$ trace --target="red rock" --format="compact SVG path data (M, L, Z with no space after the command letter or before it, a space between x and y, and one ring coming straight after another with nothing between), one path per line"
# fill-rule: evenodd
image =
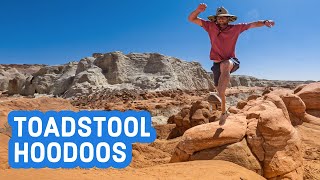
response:
M305 86L295 95L298 95L300 97L305 104L306 105L306 109L311 110L311 109L320 110L320 82L316 83L312 83Z
M303 117L306 112L306 106L305 104L299 96L292 94L288 95L286 95L282 97L282 99L284 102L289 112L290 112L296 116L299 117Z
M245 101L239 101L237 104L237 108L239 109L243 109L247 104L247 102Z
M171 162L176 162L187 161L190 156L195 152L202 150L219 146L227 144L241 141L244 136L246 132L247 125L246 120L244 116L234 115L230 115L227 119L223 127L219 126L219 122L215 122L196 126L192 128L187 130L182 137L181 141L176 148L178 152L172 156ZM181 157L175 157L179 155Z
M250 95L247 99L247 101L254 100L255 100L260 97L261 97L261 95L253 94L254 95Z

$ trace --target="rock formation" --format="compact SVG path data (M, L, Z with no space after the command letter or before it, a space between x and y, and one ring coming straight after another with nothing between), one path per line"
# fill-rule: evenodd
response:
M198 160L224 160L232 162L247 168L262 175L268 179L303 179L303 155L302 142L299 134L295 127L305 122L320 126L320 118L316 116L309 114L307 110L312 110L319 112L320 108L318 102L318 94L320 83L312 83L297 88L296 90L281 89L268 91L263 96L255 95L249 96L246 101L240 101L236 107L232 107L230 112L234 112L228 116L225 124L220 126L217 118L212 122L209 117L197 112L197 117L201 117L203 123L199 125L193 126L188 123L180 123L183 122L190 122L190 114L186 116L191 110L191 108L186 108L176 115L171 117L173 123L185 132L176 147L170 162L178 162ZM183 121L185 117L189 117L189 121ZM197 104L205 104L205 102L197 102Z
M157 91L173 89L187 89L191 90L202 89L213 89L213 84L211 78L201 66L198 62L188 62L182 61L176 58L164 56L156 53L149 53L139 54L133 53L125 55L120 52L113 52L104 54L94 54L93 57L84 58L78 62L71 62L64 65L44 67L37 72L33 74L33 78L26 82L24 89L19 93L26 94L39 93L61 95L64 97L69 97L79 95L89 94L97 90L108 89L114 90L119 89L129 89L142 90Z
M204 70L198 62L188 62L172 57L166 56L156 53L131 53L126 55L120 52L103 53L95 53L90 57L84 58L77 62L71 62L61 65L50 66L38 65L0 65L0 91L8 91L8 94L35 95L35 93L44 94L51 94L63 97L71 97L87 95L98 91L107 90L111 91L124 89L152 91L175 90L179 89L184 90L213 90L214 87L212 79L212 73ZM231 77L230 87L243 86L250 87L254 86L263 87L279 86L283 87L292 88L302 83L308 83L312 82L292 81L273 81L246 76L235 75Z
M35 64L33 65L22 64L22 65L13 64L7 65L2 64L1 66L0 64L0 91L7 91L7 90L12 94L19 94L23 85L27 78L31 77L32 73L36 72L42 67L44 67L44 65Z

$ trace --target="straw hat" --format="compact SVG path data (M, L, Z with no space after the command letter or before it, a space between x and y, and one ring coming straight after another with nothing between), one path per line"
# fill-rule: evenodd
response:
M221 16L229 17L229 22L233 22L237 20L237 17L234 15L229 14L227 9L226 9L223 7L219 7L218 9L217 7L216 15L212 15L208 17L209 20L215 22L216 22L218 16L223 17Z

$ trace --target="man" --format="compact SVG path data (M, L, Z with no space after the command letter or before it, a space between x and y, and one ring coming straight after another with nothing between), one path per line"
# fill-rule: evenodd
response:
M196 10L191 13L188 18L190 21L204 28L208 33L210 38L211 44L210 59L214 62L211 70L213 70L215 87L217 91L219 96L215 95L217 94L210 93L209 99L214 98L221 103L221 108L222 114L221 119L225 120L227 115L226 106L226 99L225 92L230 81L230 74L236 71L239 67L240 63L235 55L235 47L238 37L243 31L253 28L265 26L270 27L274 26L275 23L271 20L267 20L248 23L234 24L236 25L228 24L237 20L237 17L228 13L228 11L223 7L217 8L216 15L207 17L211 21L206 21L198 17L198 15L206 10L207 4L201 3Z

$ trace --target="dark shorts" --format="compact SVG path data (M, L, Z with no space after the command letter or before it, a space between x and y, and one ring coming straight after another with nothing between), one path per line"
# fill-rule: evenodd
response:
M211 68L212 71L214 76L214 82L215 86L218 86L218 82L220 77L221 72L220 71L220 63L216 63L214 62L213 66ZM232 73L239 69L240 65L240 61L236 58L230 58L232 59L228 59L232 61L234 65L231 71L229 72Z

